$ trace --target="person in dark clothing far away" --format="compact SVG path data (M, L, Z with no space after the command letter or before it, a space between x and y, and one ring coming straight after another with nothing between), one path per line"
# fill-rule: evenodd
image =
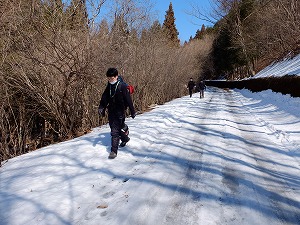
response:
M187 87L188 88L190 97L192 97L193 90L195 87L195 81L194 83L193 78L190 78L190 82L189 80Z
M105 111L107 107L108 111L108 116L109 124L111 131L111 151L109 157L111 160L117 156L120 139L121 139L120 147L124 147L130 139L128 136L129 131L128 127L125 123L125 113L128 106L129 108L132 119L136 114L130 94L125 83L119 80L118 79L118 70L114 68L108 68L106 75L108 79L108 83L102 95L99 106L98 110L99 116L105 116Z
M202 79L199 83L200 98L204 98L204 90L206 90L206 86L204 81Z

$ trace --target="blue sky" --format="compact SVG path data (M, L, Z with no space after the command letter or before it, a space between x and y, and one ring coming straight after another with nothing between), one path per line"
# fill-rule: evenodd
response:
M179 33L179 38L181 42L188 41L191 36L194 37L198 29L201 29L202 23L206 26L210 26L214 25L206 21L200 20L191 15L192 6L197 6L204 14L208 13L211 7L210 0L150 0L151 6L150 13L153 13L154 19L158 19L161 24L163 23L165 18L166 12L168 10L170 2L172 2L174 12L175 16L175 21L176 27ZM105 8L113 1L108 1L101 10L100 18L107 17L108 8ZM64 1L67 2L69 1Z
M197 5L199 8L207 11L210 7L210 0L152 0L154 4L154 9L158 14L158 19L162 24L165 18L166 12L168 10L170 2L172 2L175 17L175 21L176 27L179 33L179 38L181 42L188 41L190 37L195 35L197 29L201 29L202 24L209 26L213 25L205 21L199 20L192 16L187 13L192 11L192 5Z

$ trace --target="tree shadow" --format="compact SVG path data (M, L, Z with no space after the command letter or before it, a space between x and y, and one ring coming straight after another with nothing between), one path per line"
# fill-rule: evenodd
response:
M18 165L1 172L0 204L1 208L0 220L2 225L7 225L11 223L9 215L25 212L22 206L29 205L40 212L44 212L44 220L54 217L58 224L72 224L78 208L77 196L83 194L77 187L77 180L88 181L90 185L99 182L97 195L104 189L103 177L116 179L122 184L128 185L132 181L139 184L146 184L181 194L193 202L204 204L208 202L217 202L224 205L245 208L261 213L264 217L279 219L285 223L295 224L299 222L300 201L296 191L300 189L299 167L290 165L288 161L277 161L271 158L262 158L254 150L262 150L271 154L279 154L283 157L299 157L299 153L291 153L278 146L256 141L252 136L255 134L263 136L268 134L255 132L249 126L258 127L262 125L225 118L214 118L210 113L224 107L217 102L209 101L193 105L188 118L183 118L178 114L163 110L147 117L148 121L139 120L132 122L134 132L132 140L137 139L143 134L147 134L143 139L150 147L141 151L141 148L128 146L121 151L129 153L134 157L136 166L149 165L165 168L166 172L178 177L179 183L160 180L154 177L147 177L125 171L113 169L113 163L104 167L98 164L103 163L99 157L97 146L102 145L106 147L110 146L110 134L106 130L99 135L91 134L55 146L50 146L22 158ZM45 195L45 193L60 193L55 189L58 182L63 182L69 196L62 196L68 202L70 209L67 215L61 215L60 208L61 202L52 202L53 207L43 204L39 201L38 194ZM224 109L224 113L230 113L239 118L244 114L236 107ZM44 181L47 190L37 186L30 191L32 185L37 183L36 177ZM16 185L25 185L15 193L9 192ZM244 190L254 195L241 196ZM211 181L210 177L219 179L221 183ZM24 180L24 175L29 183L23 184L19 180ZM72 146L72 150L64 151L60 150ZM86 148L86 143L90 143L91 149ZM37 163L31 164L32 156ZM294 193L294 198L290 197L290 193ZM180 149L180 151L172 151L172 149ZM90 162L98 159L98 163ZM11 172L14 176L8 177ZM51 194L48 199L51 203ZM279 171L276 167L284 169ZM209 158L213 161L205 161ZM36 218L32 215L32 221ZM89 202L95 200L90 198ZM196 109L197 113L192 113ZM90 150L90 154L85 153ZM25 196L23 191L27 191Z

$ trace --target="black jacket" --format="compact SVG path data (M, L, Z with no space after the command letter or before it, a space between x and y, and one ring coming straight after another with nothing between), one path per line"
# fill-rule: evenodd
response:
M199 89L202 90L206 89L206 86L204 81L200 81L199 85Z
M187 87L188 85L189 90L192 90L195 86L195 82L190 80L190 82L189 80Z
M128 90L126 85L122 82L119 81L113 85L109 83L108 84L101 98L99 108L103 109L104 111L107 107L108 109L109 116L118 116L126 114L124 113L128 106L132 117L136 116L135 115L135 112L130 94Z

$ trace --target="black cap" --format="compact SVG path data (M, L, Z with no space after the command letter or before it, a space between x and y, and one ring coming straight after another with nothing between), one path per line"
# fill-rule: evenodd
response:
M106 76L109 77L114 77L118 75L118 70L115 68L109 68L106 73Z

